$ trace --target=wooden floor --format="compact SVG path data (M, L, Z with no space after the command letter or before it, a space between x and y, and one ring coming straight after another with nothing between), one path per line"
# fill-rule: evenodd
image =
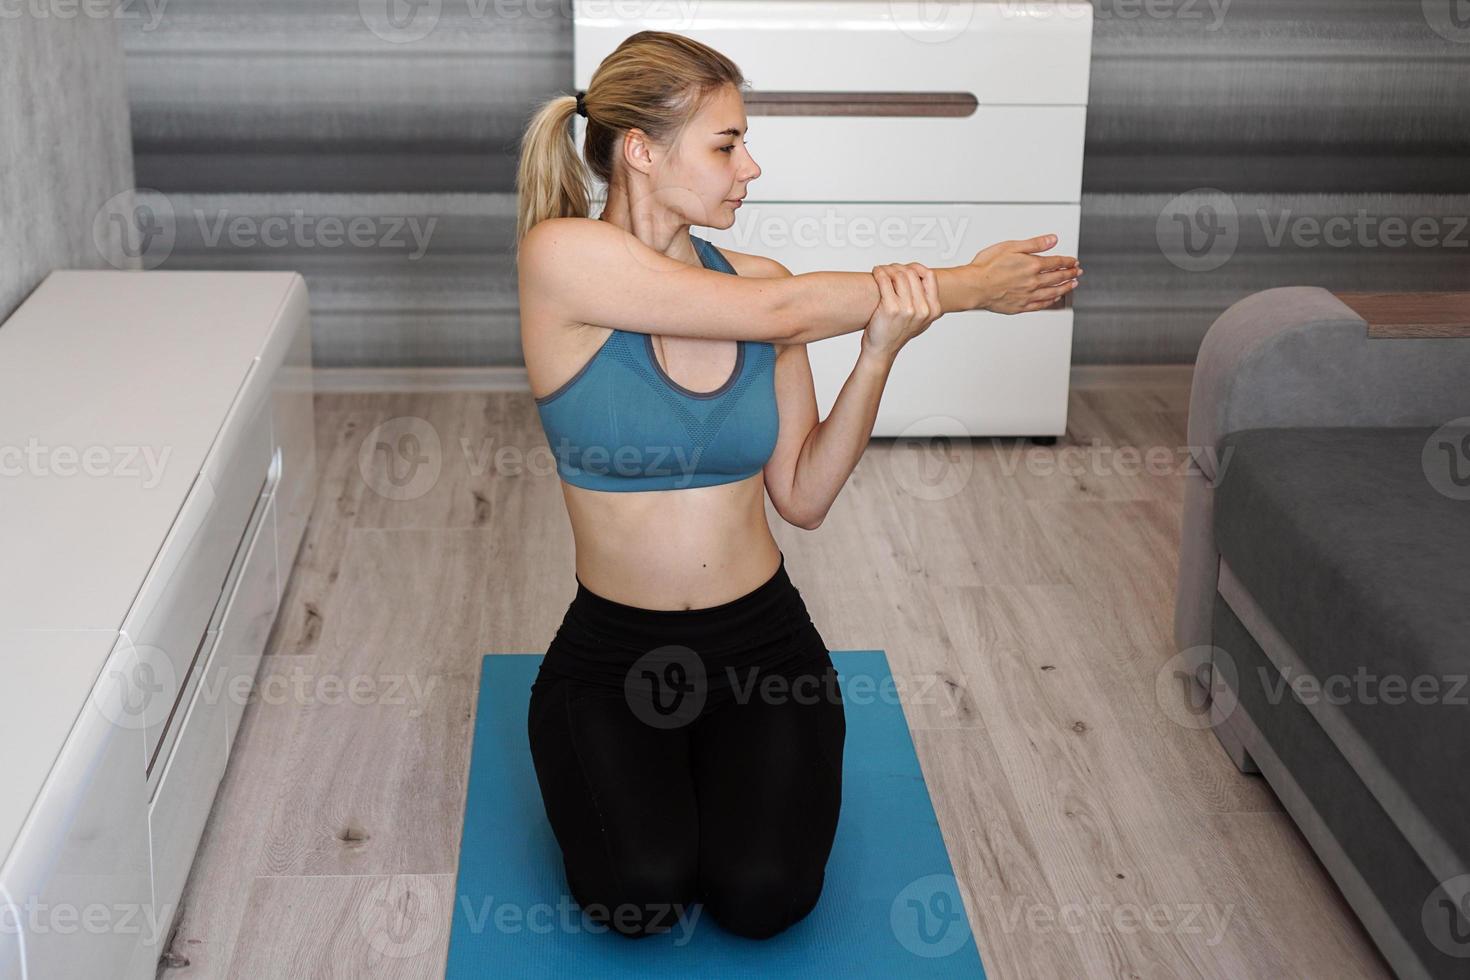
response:
M1170 655L1189 379L1188 368L1077 369L1066 436L1048 449L1010 438L928 448L875 439L820 530L800 531L767 510L790 572L832 650L885 648L990 977L1384 978L1388 969L1266 784L1234 770L1210 733L1174 724L1155 680ZM571 531L530 396L525 392L318 394L321 483L311 524L184 897L166 978L442 977L448 944L479 660L483 653L543 651L575 591ZM374 427L404 416L437 473L388 472ZM1137 447L1143 459L1118 457L1118 447Z

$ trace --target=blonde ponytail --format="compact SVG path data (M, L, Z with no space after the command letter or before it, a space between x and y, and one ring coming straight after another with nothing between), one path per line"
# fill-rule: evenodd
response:
M561 96L544 103L533 117L524 136L517 174L517 218L516 245L538 221L553 217L589 217L588 169L578 153L571 134L570 122L576 111L576 96Z

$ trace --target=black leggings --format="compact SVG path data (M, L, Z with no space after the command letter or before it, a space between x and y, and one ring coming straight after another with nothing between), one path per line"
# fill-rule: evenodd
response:
M561 848L569 893L589 917L628 937L695 927L698 903L727 930L753 938L770 937L807 915L820 896L838 820L846 723L837 672L784 569L782 565L766 584L728 604L696 610L648 610L614 603L581 587L532 687L528 720L530 747L548 819Z

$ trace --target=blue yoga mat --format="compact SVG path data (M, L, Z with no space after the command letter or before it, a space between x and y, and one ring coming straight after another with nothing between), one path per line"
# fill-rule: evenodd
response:
M669 932L630 940L584 917L566 890L560 852L544 813L525 730L530 690L542 654L496 654L483 657L446 978L450 979L544 977L608 978L662 976L730 978L837 976L847 979L858 977L984 978L983 968L883 650L832 652L844 695L847 721L842 808L821 899L809 916L772 938L757 941L726 932L700 907Z

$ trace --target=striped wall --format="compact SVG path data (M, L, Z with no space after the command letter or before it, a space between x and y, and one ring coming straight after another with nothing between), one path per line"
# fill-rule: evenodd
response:
M154 0L160 12L122 22L139 199L155 219L143 263L178 268L298 268L311 283L319 363L331 366L517 365L513 179L517 140L533 103L571 88L570 1L498 0ZM1363 288L1466 288L1470 234L1460 223L1470 205L1470 7L1465 0L1097 0L1080 251L1089 275L1077 296L1074 362L1190 362L1206 327L1225 306L1251 291L1288 282Z
M1080 246L1087 275L1076 301L1075 362L1191 362L1204 332L1222 309L1250 292L1282 284L1384 290L1470 288L1470 66L1470 3L1456 0L1192 0L1156 5L1137 0L1097 4ZM1149 8L1172 15L1149 18Z

